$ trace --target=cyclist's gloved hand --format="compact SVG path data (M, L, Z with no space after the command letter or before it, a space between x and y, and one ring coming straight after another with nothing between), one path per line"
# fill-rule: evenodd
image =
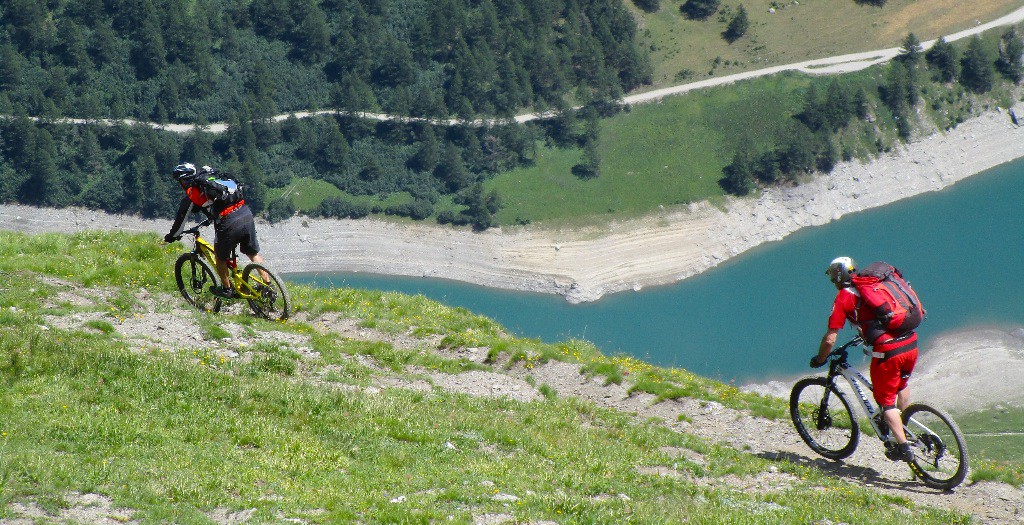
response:
M179 240L179 237L176 236L170 233L169 233L164 236L164 242L167 243L172 243Z
M822 366L827 363L828 359L827 358L823 360L819 361L818 359L818 355L815 355L811 358L810 363L810 367L813 368L818 368Z

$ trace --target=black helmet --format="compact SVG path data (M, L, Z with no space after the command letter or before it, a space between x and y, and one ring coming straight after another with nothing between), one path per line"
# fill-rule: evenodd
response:
M216 169L208 165L204 165L198 170L198 174L203 177L213 176L216 175L217 171Z
M175 167L172 173L172 176L175 181L179 181L186 180L186 181L196 175L197 171L193 163L183 163Z
M854 261L849 257L841 256L832 260L825 272L833 283L837 285L851 282L852 275L856 270Z

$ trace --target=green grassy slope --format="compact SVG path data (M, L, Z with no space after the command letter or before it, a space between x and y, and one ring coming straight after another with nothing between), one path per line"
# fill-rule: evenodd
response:
M497 214L501 222L510 222L519 216L545 221L608 213L624 216L646 214L659 205L671 206L725 195L718 183L722 171L741 142L751 142L763 148L774 146L770 141L786 126L802 104L802 94L810 79L798 75L782 75L665 99L662 103L641 105L602 122L600 149L602 163L600 176L594 179L580 179L571 173L571 166L579 161L579 151L544 148L534 166L499 175L487 184L499 190L506 207Z
M958 424L964 432L968 442L968 448L976 464L981 467L974 479L1005 479L1006 471L1022 473L1021 467L1006 466L1003 462L1010 461L1018 463L1024 446L1024 407L1001 406L974 413L956 414Z
M420 381L424 370L450 373L497 366L444 358L425 347L405 350L385 340L359 340L319 331L313 321L335 313L378 333L440 339L440 347L486 347L528 364L556 358L577 362L614 382L627 373L664 397L691 395L782 417L781 402L761 399L678 370L660 370L630 359L605 357L580 340L553 345L507 337L493 321L419 297L359 290L317 290L295 286L293 292L300 318L286 323L261 322L246 315L208 316L182 310L171 288L169 270L178 247L161 247L155 236L106 233L29 236L0 232L0 519L16 514L10 504L32 502L53 515L69 505L70 493L99 493L140 522L210 523L216 513L251 512L250 524L300 519L307 523L471 523L476 515L503 514L520 521L571 523L789 523L821 520L882 523L967 523L965 517L916 506L904 499L854 486L805 466L755 457L668 429L660 420L643 421L575 399L551 395L534 402L472 397L439 390L370 389L374 375ZM151 310L170 328L175 319L197 323L210 349L232 325L243 340L230 343L238 355L147 345L119 336L112 326ZM727 482L730 474L742 480L774 475L777 480L766 492L746 491ZM54 320L77 315L97 318L82 329L64 330ZM308 336L311 348L295 349L287 340Z

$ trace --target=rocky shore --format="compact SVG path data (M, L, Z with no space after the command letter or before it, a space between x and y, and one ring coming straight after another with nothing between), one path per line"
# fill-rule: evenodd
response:
M542 227L508 227L476 233L428 224L374 220L319 220L297 217L279 223L258 225L263 254L274 268L283 273L345 271L452 279L484 286L563 295L570 303L593 301L611 293L676 282L704 271L765 242L776 241L804 227L823 224L849 214L942 188L996 166L1024 156L1024 129L1014 123L1013 115L1024 115L1024 104L1010 110L997 108L947 131L933 134L865 165L857 161L840 164L830 175L820 175L800 186L768 189L757 198L729 199L722 208L703 202L633 220L617 221L603 226L578 229L546 229ZM80 209L38 209L24 206L0 205L0 229L34 232L108 229L166 232L171 218L153 221Z
M315 220L297 217L279 224L259 224L263 255L281 273L347 271L453 279L491 287L559 294L574 302L595 300L605 294L674 282L701 272L762 243L778 240L803 227L823 224L848 214L942 188L995 166L1024 156L1024 131L1012 121L1009 110L991 111L948 132L934 134L869 164L847 163L798 187L769 189L756 199L730 199L723 210L704 202L677 210L581 230L558 230L518 227L475 233L427 224L400 223L383 220ZM1024 399L1018 391L975 395L971 389L948 390L949 379L964 385L998 376L1011 386L1024 365L1022 332L979 331L950 334L924 349L915 382L921 394L943 406L973 411L999 401L1018 406ZM30 233L79 231L89 229L166 232L171 219L147 220L80 209L43 209L14 205L0 205L0 228ZM792 381L780 381L747 388L785 398ZM959 366L972 361L979 348L988 349L985 368ZM1024 107L1016 107L1013 113L1024 116Z

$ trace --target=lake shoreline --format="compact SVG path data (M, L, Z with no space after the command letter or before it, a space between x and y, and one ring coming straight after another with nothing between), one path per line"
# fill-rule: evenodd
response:
M970 176L1024 156L1024 130L1012 122L1010 110L996 109L962 123L955 129L921 138L869 163L847 162L799 186L768 188L755 198L729 198L721 209L705 201L635 219L614 221L605 225L571 229L547 229L535 226L497 228L478 233L431 224L398 222L380 219L340 220L295 217L276 224L261 222L258 227L262 252L272 267L282 273L354 272L450 279L488 287L562 295L571 303L595 301L608 294L674 283L709 269L766 242L777 241L805 227L825 224L843 216L949 186ZM65 232L93 229L166 232L172 219L149 220L82 209L42 209L18 205L1 205L0 229L37 233L52 231ZM1024 116L1024 105L1018 104L1013 113Z

